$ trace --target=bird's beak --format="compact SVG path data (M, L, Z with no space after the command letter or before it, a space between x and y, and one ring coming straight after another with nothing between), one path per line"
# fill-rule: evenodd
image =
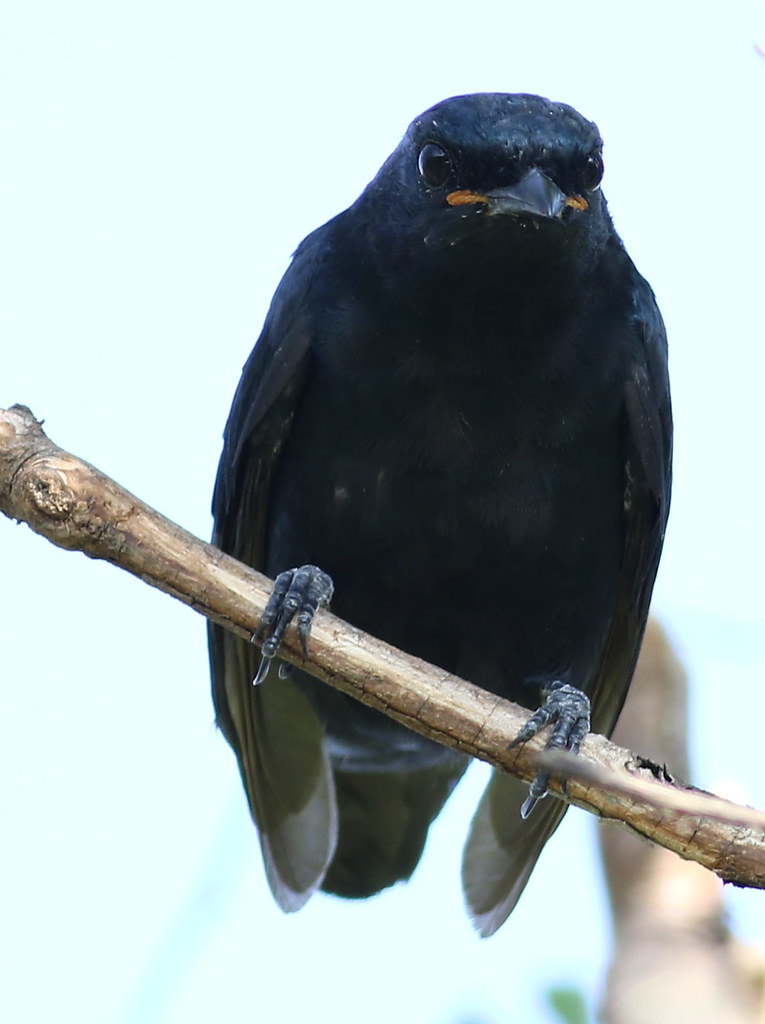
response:
M550 178L537 168L533 168L515 185L482 193L472 192L468 190L458 190L447 195L447 203L452 206L486 204L488 214L524 214L553 219L558 218L568 206L582 211L588 208L587 200L580 196L566 196Z

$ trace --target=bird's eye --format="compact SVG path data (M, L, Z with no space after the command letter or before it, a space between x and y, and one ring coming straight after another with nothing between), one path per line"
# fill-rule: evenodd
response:
M427 185L434 187L439 187L445 184L450 176L451 168L451 161L444 149L433 143L427 143L421 149L418 158L418 167L420 175Z
M584 166L582 174L582 183L585 190L590 192L596 190L600 184L604 173L604 165L600 151L590 154Z

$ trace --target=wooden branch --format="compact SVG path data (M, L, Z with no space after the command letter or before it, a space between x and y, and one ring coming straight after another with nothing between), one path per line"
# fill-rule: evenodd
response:
M63 451L48 439L30 411L21 405L0 413L0 511L23 522L56 545L111 562L182 601L209 618L248 638L256 631L270 588L269 580L172 523L90 465ZM527 711L400 651L322 611L317 614L311 634L309 660L304 659L292 627L284 641L282 655L319 678L427 736L528 780L534 776L544 738L510 750L506 747L528 717ZM594 734L582 745L582 758L629 778L637 774L649 788L627 795L597 783L571 779L566 794L569 801L605 818L618 819L639 834L713 870L724 879L743 886L765 888L765 839L759 830L695 814L664 811L661 798L668 790L689 788L654 780L640 758ZM741 821L732 803L729 821Z
M537 761L540 767L569 780L575 779L590 787L595 787L634 801L644 800L670 815L679 814L700 818L708 818L731 825L758 831L765 837L765 813L750 807L737 805L721 797L689 787L656 785L655 779L608 767L561 750L548 750L539 754ZM645 759L636 759L633 768L662 772L663 768Z

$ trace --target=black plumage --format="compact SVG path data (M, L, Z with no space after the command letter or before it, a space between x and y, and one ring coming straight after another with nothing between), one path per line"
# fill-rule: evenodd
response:
M498 694L535 708L550 683L568 683L590 696L593 730L609 734L624 700L640 644L664 534L670 491L671 423L664 328L650 288L632 264L612 225L600 185L602 143L595 126L569 107L529 95L481 94L448 99L417 118L374 180L350 208L304 239L275 294L260 338L245 367L230 414L214 497L215 543L234 556L272 575L306 563L322 567L334 581L333 611L353 624ZM284 910L297 910L317 888L361 898L410 875L419 859L428 829L465 767L465 759L296 671L269 676L257 687L258 649L213 625L209 636L218 722L237 755L274 895ZM547 799L527 821L518 816L525 787L496 772L474 818L465 853L463 880L470 914L482 935L494 932L513 908L542 847L564 814L564 803Z

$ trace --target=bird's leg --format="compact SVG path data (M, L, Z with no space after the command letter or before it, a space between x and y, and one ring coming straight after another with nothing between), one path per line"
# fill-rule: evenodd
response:
M314 616L318 608L329 604L334 590L332 579L315 565L305 565L280 573L276 578L273 590L263 614L259 628L252 638L253 642L262 642L261 652L262 660L252 684L257 685L263 681L288 625L297 615L297 628L303 652L307 656L307 642Z
M508 750L527 741L547 725L552 723L552 729L545 749L563 749L576 754L590 727L590 700L582 691L566 683L555 681L545 686L542 691L543 703L529 719L513 741L509 745ZM539 772L531 783L528 795L521 808L521 817L527 818L538 801L547 794L550 775L545 772Z

